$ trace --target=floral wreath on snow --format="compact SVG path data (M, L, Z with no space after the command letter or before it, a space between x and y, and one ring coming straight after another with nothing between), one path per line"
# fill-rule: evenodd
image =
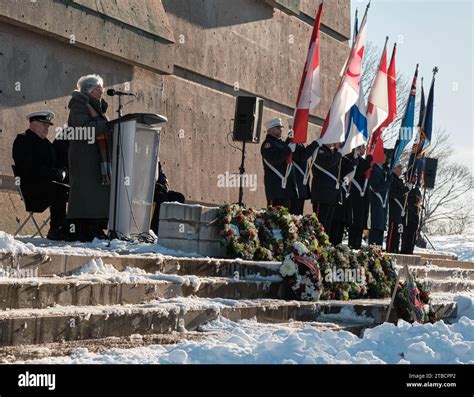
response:
M286 256L281 265L279 271L283 277L286 285L290 287L294 294L293 298L306 301L314 301L318 300L321 293L322 281L321 273L316 259L312 253L307 249L303 243L299 242L295 242L291 248L291 253Z
M298 230L298 237L299 241L303 242L311 251L318 251L322 248L331 246L328 235L325 232L324 228L318 219L315 213L313 213L303 216L293 216L293 220Z
M398 318L399 318L411 323L416 322L425 323L429 322L433 323L437 321L437 317L432 307L429 293L423 288L422 284L413 278L411 280L401 281L399 283L394 303Z
M367 279L367 294L369 298L383 298L390 297L397 279L397 274L390 256L383 252L379 246L370 246L361 248L356 255L356 262L364 266Z
M272 253L272 259L280 261L291 251L292 244L298 240L298 229L293 221L293 217L292 216L285 207L280 206L274 207L270 206L265 210L263 210L258 213L255 220L255 225L258 230L260 245Z
M223 205L218 209L217 223L221 230L220 234L225 241L228 257L247 259L252 260L259 245L258 232L255 224L256 212L250 208L246 210L237 204Z

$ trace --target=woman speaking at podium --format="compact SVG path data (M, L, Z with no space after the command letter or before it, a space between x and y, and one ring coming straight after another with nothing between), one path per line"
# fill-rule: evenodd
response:
M95 237L106 238L103 229L107 228L107 222L109 211L110 183L111 179L111 133L106 112L108 105L102 97L104 92L103 79L97 75L88 75L80 78L77 83L77 89L72 94L68 106L70 110L68 121L69 130L73 127L75 133L67 135L70 142L69 153L70 189L68 209L68 217L70 224L70 232L72 240L87 241L92 241Z

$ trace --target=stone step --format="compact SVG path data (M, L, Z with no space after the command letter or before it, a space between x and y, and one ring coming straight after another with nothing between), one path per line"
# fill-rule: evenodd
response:
M417 278L428 278L438 280L443 280L448 281L451 279L457 279L474 280L474 269L466 269L458 268L458 269L442 267L432 266L410 266L409 268L412 274ZM398 272L402 267L397 265L396 268Z
M126 304L137 304L159 299L165 299L194 296L210 298L237 299L277 298L281 283L261 280L237 280L226 278L200 279L196 277L192 279L184 279L184 283L159 280L149 280L137 282L118 282L103 280L95 281L61 278L13 279L6 281L0 282L0 310L11 309L41 309L56 305L63 306L88 306Z
M435 293L450 293L467 292L474 291L474 281L470 280L445 280L423 279L417 279L428 291Z
M117 270L122 271L127 267L133 267L142 269L149 273L159 272L164 274L195 275L203 277L233 277L236 272L242 277L257 275L264 276L278 275L279 262L262 262L227 259L179 257L165 257L158 255L119 255L111 256L104 253L104 256L94 257L75 255L41 254L35 255L16 255L0 254L0 268L11 272L19 269L27 276L36 276L71 275L92 259L101 258L105 264L113 265ZM392 255L397 265L402 266L406 263L410 266L422 267L427 264L438 266L446 270L446 277L455 277L459 269L463 269L470 280L474 271L474 263L459 261L435 259L423 263L419 256L397 255ZM441 273L437 274L433 269L434 278L442 278ZM454 272L451 276L450 271Z
M62 341L95 339L111 337L125 337L136 334L146 335L170 333L174 331L196 330L199 326L215 319L220 315L233 321L244 319L253 319L265 323L279 323L291 321L318 322L322 320L327 322L347 319L348 312L363 316L360 326L374 326L383 322L389 305L389 299L378 300L300 302L265 299L238 301L232 300L195 298L191 299L179 298L138 305L80 306L55 307L46 309L24 309L0 311L0 346L6 346L28 344L39 344ZM437 303L435 308L441 318L455 317L457 309L455 302ZM396 320L394 311L390 320ZM357 321L351 319L351 324Z

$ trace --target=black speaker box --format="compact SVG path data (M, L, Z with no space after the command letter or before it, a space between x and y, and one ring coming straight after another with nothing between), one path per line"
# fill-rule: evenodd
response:
M433 189L435 185L436 176L437 170L438 159L430 158L425 158L424 175L424 187L429 189Z
M236 141L251 143L259 143L262 125L263 105L263 99L257 97L245 96L240 96L236 98L236 102L233 133L233 140Z

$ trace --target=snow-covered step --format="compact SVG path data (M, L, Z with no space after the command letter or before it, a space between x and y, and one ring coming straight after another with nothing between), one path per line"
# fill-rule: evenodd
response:
M439 280L444 280L448 281L452 279L457 279L474 280L474 269L453 268L449 268L436 266L410 266L409 269L413 275L417 278L427 278ZM398 272L403 267L397 265L396 268Z
M216 278L200 278L195 276L145 275L134 275L117 273L117 276L102 276L87 275L86 279L77 277L59 278L13 279L0 279L0 310L29 308L36 309L46 308L55 305L64 306L132 304L138 304L162 298L166 299L193 296L212 298L237 299L278 298L281 278L273 276L271 280L254 277L250 279Z
M194 330L220 315L233 321L253 318L260 322L275 323L293 321L338 323L343 322L356 323L365 327L374 326L383 322L389 305L389 299L377 300L302 302L266 299L244 300L210 299L193 297L163 300L137 305L83 306L54 307L45 309L21 309L0 311L0 345L38 344L66 340L80 340L110 337L124 337L136 334L144 335L166 333L177 331ZM441 318L456 316L456 302L439 302L435 308ZM392 312L391 320L395 320L395 313Z
M231 277L237 272L242 277L254 275L268 276L277 274L280 262L263 262L213 258L193 257L173 257L156 254L140 255L113 255L107 252L90 255L47 253L22 255L0 254L0 271L12 271L18 269L24 272L33 272L37 276L70 275L76 272L92 260L101 260L106 264L112 265L115 269L122 271L128 267L138 268L150 273L159 272L167 274L192 275L211 277ZM447 259L427 259L417 256L395 254L391 255L399 266L407 265L416 266L435 265L447 269L457 269L474 270L474 262L466 262Z
M418 281L423 285L425 289L434 293L443 293L441 292L450 293L467 292L474 291L474 280L454 279L445 280L427 279L419 279Z
M160 272L168 274L191 275L214 277L232 277L237 271L242 277L255 275L268 276L277 274L281 262L248 261L237 259L227 259L192 257L165 257L161 255L113 255L108 254L89 256L80 255L58 254L12 255L0 253L0 268L10 272L19 269L25 272L35 272L36 276L70 275L78 271L92 260L102 260L105 264L113 266L117 271L122 271L129 267L138 268L150 273Z

